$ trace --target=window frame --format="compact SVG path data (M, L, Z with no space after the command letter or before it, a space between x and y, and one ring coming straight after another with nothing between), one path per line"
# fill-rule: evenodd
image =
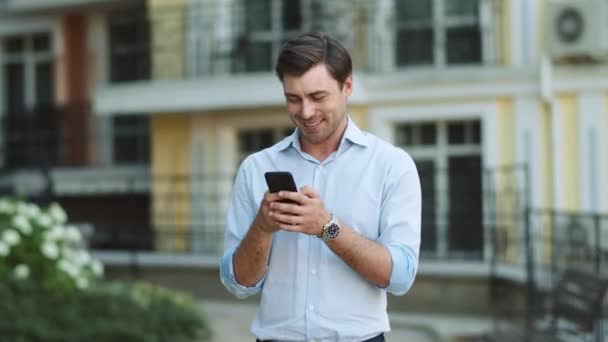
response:
M481 168L495 168L500 165L499 154L500 147L499 142L496 138L500 130L497 109L495 103L490 102L479 102L426 105L420 105L370 108L369 116L370 120L370 132L387 141L396 143L395 125L413 122L455 121L462 120L480 120L481 158ZM483 261L487 262L492 255L492 245L490 238L489 225L483 225L484 235L482 250ZM488 200L482 204L483 220L487 219L487 214L492 208ZM435 255L438 260L444 260L448 253ZM481 181L484 188L492 185L486 183L487 179ZM430 157L433 152L431 147L428 152ZM445 247L447 252L447 238Z
M149 115L143 114L134 114L132 115L120 115L112 116L110 122L111 131L110 135L111 143L111 156L110 163L114 166L137 165L149 165L151 156L151 148L150 144L151 140L151 120ZM134 139L133 145L136 150L136 156L135 160L118 160L116 150L117 139L122 139ZM118 121L124 117L136 119L135 127L119 127ZM147 152L147 155L141 154Z
M32 108L37 104L36 69L39 64L45 62L50 62L53 73L55 69L54 47L55 41L53 33L50 29L37 31L9 34L11 35L0 36L0 85L3 85L5 81L4 67L8 64L13 63L22 63L24 71L23 88L24 100L24 109ZM4 50L4 43L6 40L15 37L22 39L24 43L23 50L17 53L6 53ZM41 34L46 34L49 40L49 45L47 50L43 51L35 51L33 41L35 36ZM4 115L6 110L5 106L7 102L4 96L4 91L0 96L0 109L2 112L0 115ZM53 76L50 82L54 85L55 80ZM54 103L54 93L52 101ZM2 87L1 89L7 89Z
M250 127L242 127L238 128L235 132L236 137L235 138L237 143L236 146L236 152L239 165L247 157L253 153L260 151L260 149L246 151L242 150L240 144L240 140L241 134L246 132L251 133L260 133L264 131L271 131L273 143L269 146L278 142L286 136L284 133L295 130L292 126L287 125L285 126L272 126Z
M284 1L291 1L289 0L267 0L271 2L270 6L271 10L270 17L270 29L264 30L248 31L247 24L247 19L245 11L246 6L245 1L253 5L256 1L248 0L242 0L239 4L239 10L237 16L237 22L239 26L237 37L246 37L248 43L251 47L255 44L271 44L271 52L269 64L270 68L264 71L258 70L249 70L249 65L251 56L246 56L241 60L235 60L236 68L236 72L243 72L247 73L256 72L272 72L273 64L277 57L284 40L294 37L304 32L310 31L313 25L312 11L312 7L314 0L299 0L300 4L301 26L299 30L285 30L283 27L283 7ZM235 40L234 44L239 45ZM235 49L240 48L235 45Z
M447 29L451 27L467 27L462 24L472 21L470 17L466 21L456 16L452 18L444 14L444 3L451 0L427 0L433 2L431 23L434 42L432 48L434 61L422 64L407 64L399 65L397 61L397 32L400 25L395 17L396 11L395 4L397 0L380 0L379 10L375 14L375 21L379 23L389 22L389 25L377 25L373 28L379 36L384 37L385 44L380 51L392 51L392 53L385 53L383 57L369 56L377 62L376 69L385 70L387 65L389 69L409 69L413 68L424 69L438 69L492 64L495 60L493 42L494 21L492 17L493 0L479 0L478 13L478 22L480 33L480 51L481 55L480 62L460 63L447 63ZM408 27L427 27L419 24L409 24Z
M435 144L429 144L418 143L411 145L404 145L395 140L396 146L405 150L417 162L432 162L435 170L434 177L434 188L435 192L433 197L436 201L434 217L448 221L450 217L443 214L451 212L452 205L449 196L442 196L450 187L451 182L449 168L450 157L467 157L471 156L478 157L483 161L483 139L479 142L451 143L449 139L449 125L453 123L465 123L465 130L470 137L470 123L477 122L481 125L481 119L465 119L414 120L395 124L393 128L395 134L399 126L408 125L418 127L430 124L434 126L435 132ZM456 257L468 259L472 256L462 251L450 249L450 237L449 224L442 225L435 223L435 251L426 251L435 258L442 259ZM478 253L483 256L483 243ZM419 138L419 132L414 131L414 136ZM482 225L482 238L484 233ZM483 178L483 166L481 172Z
M138 6L115 9L106 13L105 18L106 53L105 54L107 69L107 83L116 85L133 82L151 80L153 76L152 60L153 49L151 37L152 37L152 24L148 15L148 11L143 6L139 5ZM113 68L124 63L116 63L115 58L123 57L127 54L131 59L134 56L144 56L147 60L139 60L136 68L133 72L133 77L126 77L117 70ZM113 37L112 30L122 26L131 28L136 36L136 44L130 44L126 46L122 42L118 43L113 41ZM142 63L147 63L147 65L141 66Z

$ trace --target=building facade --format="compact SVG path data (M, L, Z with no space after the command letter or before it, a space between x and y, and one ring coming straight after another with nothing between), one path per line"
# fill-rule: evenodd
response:
M53 193L77 221L95 226L94 247L102 249L136 249L217 257L221 251L224 214L233 177L242 158L281 139L293 129L285 110L281 86L272 71L279 46L288 38L312 30L328 31L347 46L355 61L354 92L350 101L350 115L361 127L407 150L416 162L422 179L424 208L421 272L423 284L435 276L479 279L488 276L491 258L496 255L495 233L512 242L502 251L506 260L525 262L525 235L531 231L539 242L534 254L540 263L551 258L552 218L539 215L526 231L523 213L530 209L593 214L608 212L608 88L607 50L601 36L608 12L602 1L512 0L415 0L337 1L303 0L112 0L46 1L6 0L0 3L0 106L3 121L2 140L3 186L24 194L43 193L50 178ZM593 236L596 226L570 216L562 225L566 235L571 227L581 226L587 242L599 237L603 250L608 249L608 220L599 220L603 237ZM429 284L428 297L442 288Z

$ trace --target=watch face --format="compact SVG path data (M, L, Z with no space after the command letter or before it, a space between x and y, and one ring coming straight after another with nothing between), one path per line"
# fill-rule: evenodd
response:
M337 224L333 223L332 222L326 229L324 233L325 237L329 239L333 239L333 238L337 237L337 236L339 232L339 227Z

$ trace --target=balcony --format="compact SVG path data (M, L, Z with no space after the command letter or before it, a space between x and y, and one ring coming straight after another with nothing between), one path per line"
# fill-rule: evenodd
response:
M40 106L26 110L8 112L1 116L0 186L4 192L28 195L38 195L50 192L63 196L148 192L149 184L144 176L148 174L149 147L148 118L130 117L115 118L106 122L107 129L99 129L100 122L92 114L88 103L60 106ZM104 152L111 157L103 157Z
M56 106L39 106L33 109L7 113L2 117L2 133L4 140L4 170L11 170L29 168L78 167L89 166L91 157L89 151L91 137L89 133L90 121L90 113L87 103L60 107Z
M0 13L17 14L36 13L34 12L62 11L68 9L72 10L77 9L86 9L94 6L105 5L118 2L115 0L5 0L0 2Z
M383 86L394 90L394 71L408 72L407 77L397 77L400 82L416 79L447 79L468 82L471 78L471 70L481 71L480 66L494 66L495 62L489 50L491 27L481 26L480 13L487 13L476 6L489 6L490 2L483 1L474 6L453 7L443 26L433 26L432 13L418 13L408 7L384 8L373 2L299 0L291 1L272 0L223 3L192 1L180 6L158 2L112 10L107 15L105 63L108 83L96 88L94 107L101 114L200 111L230 108L283 105L281 91L273 70L279 49L285 40L311 30L326 31L341 41L349 50L352 56L356 73L389 77ZM366 78L357 76L360 81L352 101L364 101ZM405 19L410 15L424 15L423 19L404 23L393 13L397 10L402 11ZM495 81L497 75L485 75L484 80ZM416 44L403 44L409 40L415 40ZM448 30L439 29L450 23ZM404 45L411 45L411 49L402 49Z

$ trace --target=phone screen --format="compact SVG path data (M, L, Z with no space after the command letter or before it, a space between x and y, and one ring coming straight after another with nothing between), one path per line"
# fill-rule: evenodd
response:
M290 172L282 171L276 171L274 172L266 172L265 177L269 190L271 193L282 191L282 190L287 191L297 192L298 190L292 175Z

